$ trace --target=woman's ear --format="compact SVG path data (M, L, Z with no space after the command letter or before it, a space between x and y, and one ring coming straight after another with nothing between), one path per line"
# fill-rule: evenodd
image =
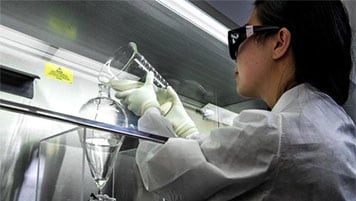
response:
M290 46L291 40L291 34L289 30L286 28L284 27L279 30L274 39L275 42L273 52L273 59L278 59L282 57L287 53Z

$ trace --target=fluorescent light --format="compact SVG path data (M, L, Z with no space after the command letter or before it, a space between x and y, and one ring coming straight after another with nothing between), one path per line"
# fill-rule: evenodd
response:
M225 44L227 44L227 33L229 29L225 26L200 9L190 2L185 0L156 0L157 2L176 13L177 14L190 22L199 28L208 33Z

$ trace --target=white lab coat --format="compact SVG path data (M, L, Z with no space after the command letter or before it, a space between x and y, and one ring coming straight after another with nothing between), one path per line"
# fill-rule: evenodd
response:
M144 141L140 142L136 155L136 161L144 185L147 190L157 192L168 201L198 201L202 200L215 201L241 200L266 201L338 201L345 200L356 201L356 131L354 123L341 107L336 104L330 97L307 84L301 84L285 92L271 111L257 110L247 110L240 113L233 123L232 127L214 129L207 137L197 136L189 136L193 139L171 138L163 145ZM146 131L162 135L173 136L170 124L154 110L148 110L139 121L139 127Z

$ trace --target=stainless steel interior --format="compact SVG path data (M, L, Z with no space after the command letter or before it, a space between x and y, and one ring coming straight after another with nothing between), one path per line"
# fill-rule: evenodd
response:
M171 11L156 2L151 0L135 1L121 1L1 1L1 24L42 40L56 47L60 47L101 62L105 62L115 49L126 44L130 41L135 41L138 45L139 51L146 57L180 94L203 104L213 103L223 107L247 100L236 93L234 75L234 62L228 57L227 46L210 35L201 30ZM231 20L229 26L233 26Z

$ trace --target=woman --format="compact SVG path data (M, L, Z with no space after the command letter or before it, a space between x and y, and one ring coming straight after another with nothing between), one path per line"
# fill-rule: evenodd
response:
M272 111L258 110L245 110L235 119L232 127L213 129L210 134L205 136L198 134L194 124L185 111L177 95L172 88L154 93L152 73L148 73L144 87L117 92L117 97L124 99L130 110L141 116L139 126L142 130L172 137L163 146L148 142L141 142L137 150L136 161L146 190L159 192L167 200L182 200L186 201L203 200L260 200L287 201L300 200L304 201L317 200L356 200L356 131L354 123L341 107L348 97L350 71L352 67L351 52L351 29L346 11L340 1L258 1L245 27L229 31L229 45L230 55L236 62L235 74L237 92L246 97L260 98L267 103ZM159 110L167 102L174 105L168 113ZM120 89L119 83L112 83L114 88ZM174 138L175 134L182 138Z

